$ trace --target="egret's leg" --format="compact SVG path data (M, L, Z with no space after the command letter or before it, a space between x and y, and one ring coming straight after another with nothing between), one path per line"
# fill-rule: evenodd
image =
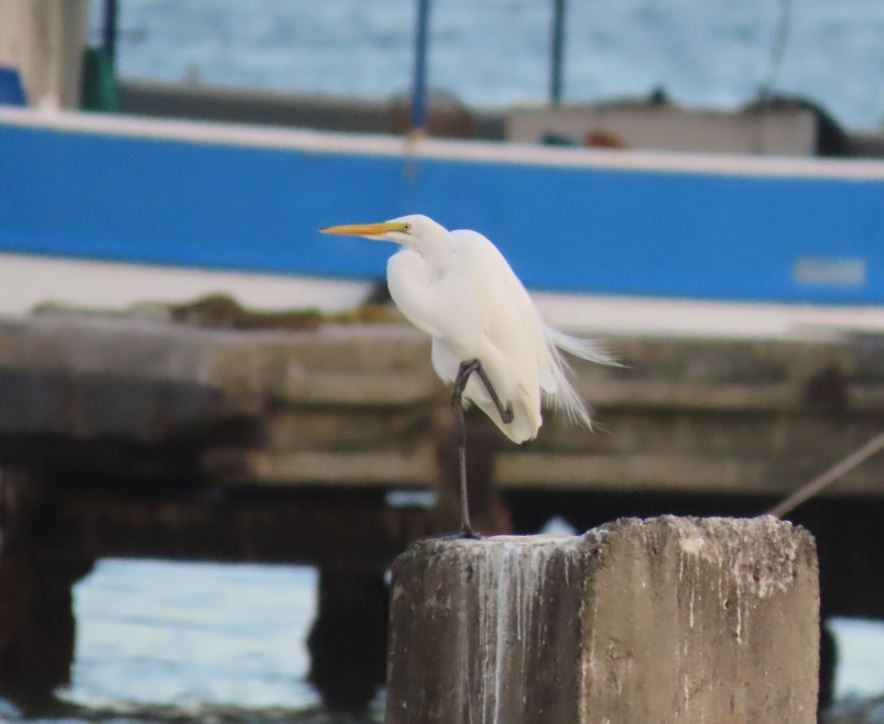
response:
M464 537L474 538L478 537L471 524L469 512L466 463L466 425L464 417L463 400L463 394L470 375L474 372L478 373L498 411L503 421L508 424L513 420L512 406L503 407L495 390L478 359L474 359L461 363L454 385L452 400L459 429L459 457L460 491L462 521L461 532Z
M505 424L511 423L513 419L513 413L512 406L508 405L504 408L495 389L478 359L472 359L461 363L457 377L454 383L454 389L453 398L461 399L470 375L474 372L478 374L502 419Z
M461 508L461 536L474 539L479 537L473 528L470 519L468 495L466 464L466 428L463 405L460 396L452 398L456 418L458 425L459 441L458 445L459 459L459 489Z

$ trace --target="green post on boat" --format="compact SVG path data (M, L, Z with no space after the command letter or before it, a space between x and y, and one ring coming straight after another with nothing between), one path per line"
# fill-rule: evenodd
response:
M84 51L83 64L82 98L81 106L85 110L115 113L121 111L121 106L115 69L118 9L118 0L105 0L102 30L102 47L89 47Z

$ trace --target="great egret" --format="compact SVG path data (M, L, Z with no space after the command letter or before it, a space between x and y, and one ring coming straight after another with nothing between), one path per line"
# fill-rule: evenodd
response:
M560 351L600 364L617 364L597 343L565 334L545 323L527 291L496 246L482 234L471 230L448 230L425 215L408 215L385 222L336 226L321 229L322 233L363 237L373 240L395 242L402 248L387 261L387 283L394 302L409 321L432 338L432 365L442 381L454 384L452 400L460 429L460 487L463 535L475 536L469 517L466 488L464 402L476 404L512 442L521 443L535 438L542 423L542 404L558 409L570 420L591 428L590 413L569 379L569 369Z

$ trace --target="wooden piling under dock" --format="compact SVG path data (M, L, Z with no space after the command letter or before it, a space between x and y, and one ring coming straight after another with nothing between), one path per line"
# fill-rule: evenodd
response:
M818 572L813 538L806 531L775 519L678 518L667 516L648 520L621 519L578 537L510 536L479 540L431 540L415 544L394 562L386 724L446 723L549 724L654 724L702 722L816 722L819 630Z

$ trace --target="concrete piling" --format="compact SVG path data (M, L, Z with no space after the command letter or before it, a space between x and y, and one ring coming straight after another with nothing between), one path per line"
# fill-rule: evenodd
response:
M481 540L427 540L414 545L394 562L386 723L450 722L646 724L650 722L816 722L819 632L818 571L813 537L802 529L769 517L747 519L663 517L645 520L621 519L577 537L499 537Z

